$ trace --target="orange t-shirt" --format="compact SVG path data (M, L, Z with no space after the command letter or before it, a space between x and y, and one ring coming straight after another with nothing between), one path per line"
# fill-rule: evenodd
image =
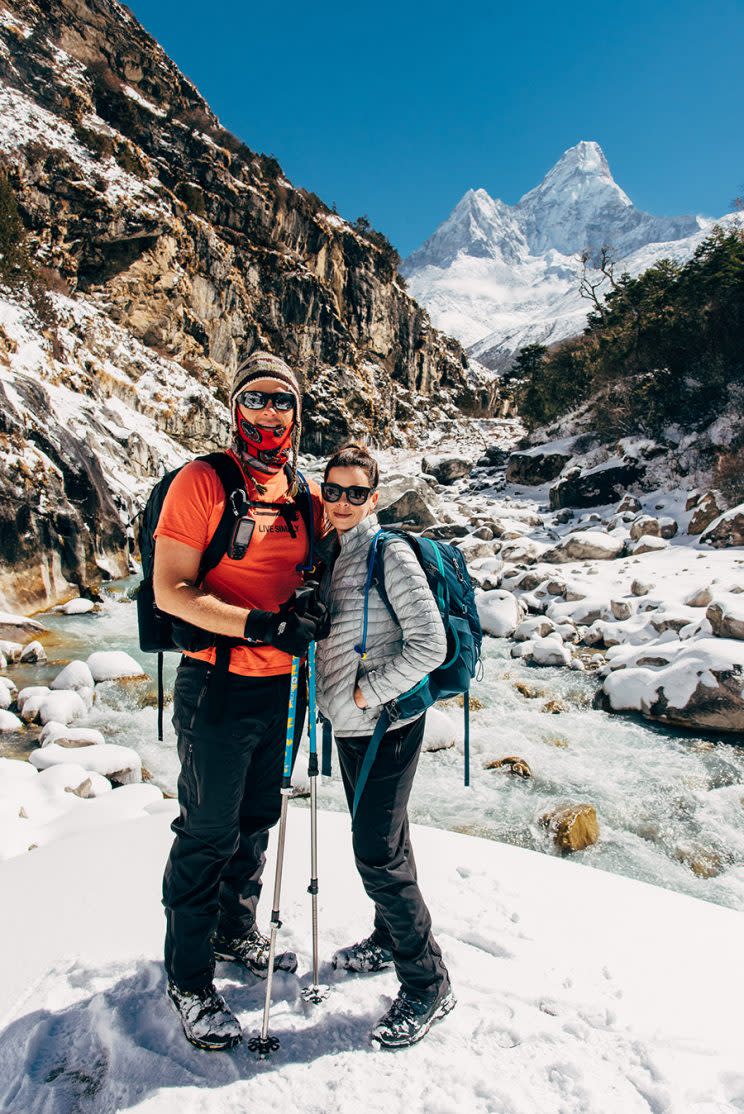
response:
M308 536L298 505L292 524L295 534L294 539L280 511L252 507L248 513L256 521L245 557L241 560L233 560L226 556L205 577L203 587L225 602L243 607L275 611L304 580L296 566L305 562L308 550ZM178 474L167 492L154 537L163 535L204 552L221 519L225 504L224 488L214 469L202 461L191 461ZM248 676L268 676L288 673L291 669L291 656L271 646L253 646L240 644L232 649L229 671ZM260 481L267 489L260 496L261 503L289 502L287 478L283 471L273 476L261 476ZM321 535L323 520L323 507L317 482L309 482L317 538ZM216 654L214 648L187 655L214 664ZM252 503L255 498L253 485L248 481L247 488Z

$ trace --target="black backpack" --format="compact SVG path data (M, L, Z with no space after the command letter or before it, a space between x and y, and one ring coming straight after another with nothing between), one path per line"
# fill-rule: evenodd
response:
M137 592L138 627L140 648L143 652L158 654L158 740L163 740L163 652L197 651L217 646L217 662L213 676L219 675L223 685L229 667L230 651L240 640L217 635L164 612L156 606L153 582L155 547L155 533L167 492L181 468L177 468L163 476L153 488L142 512L138 541L141 559L142 579ZM226 554L236 519L249 504L243 474L234 459L225 452L216 452L195 458L211 466L216 473L226 494L225 509L212 537L202 555L196 582L200 586L209 572L217 566ZM314 569L314 516L310 489L304 477L298 472L300 484L298 503L264 504L276 508L284 517L289 530L293 532L292 521L298 508L310 539L305 562L297 569L309 574ZM222 705L216 700L210 702L219 709Z

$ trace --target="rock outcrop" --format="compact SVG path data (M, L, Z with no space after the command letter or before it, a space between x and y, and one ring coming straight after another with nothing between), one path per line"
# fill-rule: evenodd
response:
M0 322L0 477L3 579L0 588L9 606L51 603L65 595L92 594L99 578L125 574L129 557L128 523L154 477L189 456L222 443L227 425L226 385L240 355L260 343L291 361L306 381L305 449L322 452L351 435L364 434L374 441L405 438L419 422L488 406L491 388L469 368L460 345L432 329L427 314L406 293L393 247L363 221L349 225L312 193L292 186L274 159L256 153L222 127L200 95L122 4L107 0L7 0L0 23L0 166L16 198L34 269L34 288L12 291Z

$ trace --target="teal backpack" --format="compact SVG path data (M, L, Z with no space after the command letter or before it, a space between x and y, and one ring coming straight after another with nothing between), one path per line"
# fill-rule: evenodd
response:
M370 546L364 596L362 639L355 649L360 656L365 655L368 620L369 591L374 586L394 619L395 615L385 592L383 566L385 544L395 538L402 538L411 546L424 572L440 613L447 637L447 654L443 663L408 691L385 705L366 751L357 783L352 811L353 819L382 738L392 723L421 715L438 700L464 694L464 785L470 785L469 752L469 687L479 668L482 632L475 602L474 588L462 552L450 544L396 530L379 530Z

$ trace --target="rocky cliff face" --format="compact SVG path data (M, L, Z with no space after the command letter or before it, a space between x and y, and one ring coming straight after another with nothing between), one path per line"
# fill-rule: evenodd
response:
M155 475L195 452L220 444L226 430L225 388L238 357L258 343L284 356L303 374L307 389L306 448L321 453L352 433L383 440L406 438L420 421L490 404L490 388L469 369L460 345L432 329L427 314L408 296L397 272L397 257L382 236L348 225L313 195L291 186L274 160L255 153L221 127L203 99L125 8L112 0L0 0L0 165L8 174L41 281L51 292L31 299L22 289L4 290L0 312L0 383L4 388L0 480L5 500L2 547L5 605L49 602L72 584L89 587L101 573L116 575L127 569L126 523Z

